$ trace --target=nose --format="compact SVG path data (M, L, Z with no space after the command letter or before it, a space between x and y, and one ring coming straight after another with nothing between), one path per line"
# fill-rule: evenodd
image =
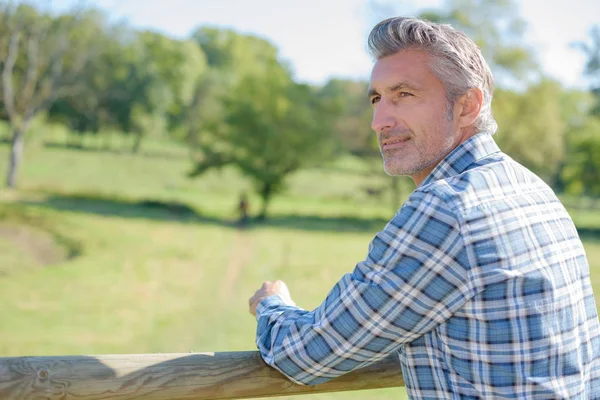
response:
M374 109L372 122L371 126L374 131L378 133L388 130L394 127L396 123L396 119L394 117L392 105L383 99L381 99L377 104L377 105Z

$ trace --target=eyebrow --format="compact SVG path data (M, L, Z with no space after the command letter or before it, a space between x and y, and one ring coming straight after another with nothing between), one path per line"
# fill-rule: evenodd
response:
M413 90L419 90L416 87L406 82L401 81L392 86L388 87L387 91L391 92L395 92L402 89L409 88ZM375 95L378 95L379 93L377 90L370 86L369 85L368 93L368 97L370 98Z

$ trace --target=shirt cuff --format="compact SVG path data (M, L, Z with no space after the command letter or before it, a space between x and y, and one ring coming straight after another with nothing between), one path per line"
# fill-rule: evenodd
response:
M261 316L267 315L279 308L284 306L298 308L294 303L289 303L284 300L280 295L271 295L261 300L257 306L256 313L256 318L257 322Z

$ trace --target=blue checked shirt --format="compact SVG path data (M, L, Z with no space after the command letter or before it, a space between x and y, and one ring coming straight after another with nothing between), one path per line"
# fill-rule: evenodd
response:
M266 297L257 308L257 345L265 361L298 384L317 384L383 359L391 353L398 353L408 393L412 399L476 399L480 398L543 399L600 399L600 330L585 252L571 219L551 189L540 179L499 150L490 134L480 133L461 144L438 165L370 244L367 257L337 283L320 306L311 312L287 304L278 296Z

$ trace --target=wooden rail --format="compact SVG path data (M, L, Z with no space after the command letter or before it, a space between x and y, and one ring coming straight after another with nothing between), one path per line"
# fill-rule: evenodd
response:
M403 386L404 382L400 370L398 358L394 355L378 363L350 373L323 384L312 386L303 386L294 384L277 371L264 363L258 352L242 352L126 355L80 356L12 357L0 358L0 399L162 399L166 400L193 399L211 400L216 399L239 399L381 388Z

